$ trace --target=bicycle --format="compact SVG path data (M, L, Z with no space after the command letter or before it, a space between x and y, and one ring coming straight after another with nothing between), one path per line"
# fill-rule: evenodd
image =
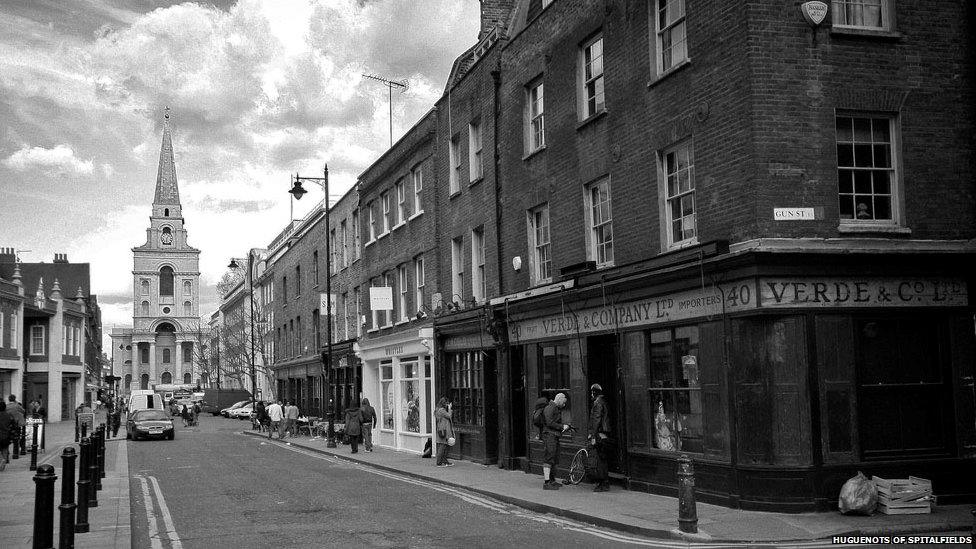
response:
M578 450L574 456L569 469L567 478L572 485L578 485L585 478L587 471L587 467L590 462L589 451L584 447ZM566 432L576 431L576 427L570 426Z

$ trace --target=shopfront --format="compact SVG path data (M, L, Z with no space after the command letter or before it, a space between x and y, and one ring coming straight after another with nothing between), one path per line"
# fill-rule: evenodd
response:
M525 370L527 400L519 405L529 409L536 398L563 392L569 397L563 420L581 429L564 441L561 463L565 468L576 449L585 443L589 384L600 383L605 389L615 431L611 469L618 481L633 489L676 495L676 459L684 453L694 460L699 499L736 507L796 511L831 508L842 484L859 470L879 476L932 478L941 501L972 501L976 495L973 443L973 311L968 298L969 281L964 274L929 262L930 271L892 275L913 262L892 260L870 266L850 262L842 274L827 274L831 267L808 257L809 264L787 269L739 259L737 267L702 264L690 288L678 277L635 277L593 288L580 283L575 290L510 307L508 324L512 372ZM528 425L527 457L531 471L541 470L542 446Z
M281 363L275 367L276 387L276 395L262 395L258 397L267 401L273 398L280 399L284 402L291 401L295 402L303 416L309 415L318 416L317 412L320 407L322 384L322 363L320 356L304 357L295 361Z
M356 345L357 355L362 361L362 395L369 399L377 414L379 425L374 434L373 443L381 446L420 453L433 432L433 413L437 398L434 383L433 335L431 327L367 339Z

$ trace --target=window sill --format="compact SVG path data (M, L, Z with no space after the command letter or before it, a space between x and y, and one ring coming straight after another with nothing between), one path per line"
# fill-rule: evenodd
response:
M691 58L687 58L666 71L660 74L654 79L647 83L647 88L650 89L658 85L658 84L672 75L691 65Z
M901 33L896 31L876 29L849 27L842 27L832 26L830 29L830 36L847 37L857 37L899 41L906 37Z
M381 330L384 329L389 329L394 327L394 324L386 324L380 328Z
M370 329L367 329L366 332L367 334L371 334L375 333L379 331L379 328L374 328Z
M612 261L610 261L602 264L596 264L595 267L596 270L603 270L609 268L615 267L615 263Z
M910 235L912 232L910 228L901 226L891 225L847 224L842 223L838 227L838 232L842 234L856 234L871 233L894 234Z
M534 150L525 154L522 158L523 161L526 161L540 153L546 150L547 146L543 145Z
M690 247L699 244L697 236L692 238L691 238L668 245L667 249L662 253L666 253Z
M367 248L375 243L376 241L375 239L367 241L364 245L364 248Z
M420 210L409 217L407 221L411 221L421 216L424 212L423 210Z
M390 231L386 231L377 236L376 241L378 241L387 236L390 234Z
M456 190L449 195L449 199L453 199L460 195L461 193L461 191L460 190Z
M531 280L530 283L531 284L530 288L532 288L544 285L551 284L553 280L551 276L550 278L539 280Z
M401 222L392 227L391 231L390 232L394 231L406 225L406 221L401 221Z
M411 321L408 319L403 319L399 321L398 321L393 325L395 326L399 326L404 325L409 323Z
M602 119L608 112L606 108L584 119L577 124L576 129L578 131L600 119Z
M475 179L468 182L468 187L470 188L482 182L483 180L483 176L479 176L479 177Z

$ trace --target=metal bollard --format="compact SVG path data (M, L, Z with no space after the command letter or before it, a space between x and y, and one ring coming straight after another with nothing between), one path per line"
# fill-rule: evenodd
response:
M100 478L105 478L106 474L105 473L106 447L106 440L108 433L106 425L103 423L100 428L100 441L101 453L99 465L100 465Z
M70 549L74 547L75 515L76 504L74 500L75 479L74 469L77 456L74 448L64 448L62 455L62 485L60 511L60 522L59 549Z
M34 521L33 536L33 548L53 549L53 520L54 498L54 486L57 478L53 467L47 463L39 467L34 477L35 487Z
M679 514L678 518L679 530L686 533L697 533L699 529L697 525L698 521L695 497L695 487L694 468L691 460L687 455L683 454L679 457L677 475L678 481Z
M74 442L78 443L80 439L79 436L79 424L78 419L76 414L74 428Z
M38 430L38 426L36 423L32 425L32 442L30 446L30 451L31 457L29 469L31 471L37 470L37 455L38 449L37 438Z
M82 422L81 427L81 438L83 439L87 437L87 424Z
M95 462L96 458L96 453L94 435L88 436L89 443L87 449L88 454L87 461L87 478L89 482L88 487L88 505L89 509L94 508L98 506L97 493L97 466Z
M103 452L103 447L102 434L100 428L96 428L93 433L93 457L94 473L92 477L92 481L95 486L96 491L100 491L102 488L101 477L102 479L101 468L101 464Z
M88 478L89 471L88 464L89 454L88 450L89 442L87 438L82 438L80 442L79 459L79 468L77 485L78 489L78 502L76 523L74 529L76 533L85 533L89 531L88 514L89 490L90 482Z

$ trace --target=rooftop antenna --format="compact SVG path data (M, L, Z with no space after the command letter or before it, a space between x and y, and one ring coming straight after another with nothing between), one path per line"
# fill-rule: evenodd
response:
M407 90L408 86L407 82L403 81L397 81L388 79L373 75L363 74L363 77L378 81L384 84L388 87L389 97L389 111L390 115L389 119L390 137L390 145L392 148L393 142L393 132L392 125L393 121L392 108L392 91L395 86L398 90L402 92Z

